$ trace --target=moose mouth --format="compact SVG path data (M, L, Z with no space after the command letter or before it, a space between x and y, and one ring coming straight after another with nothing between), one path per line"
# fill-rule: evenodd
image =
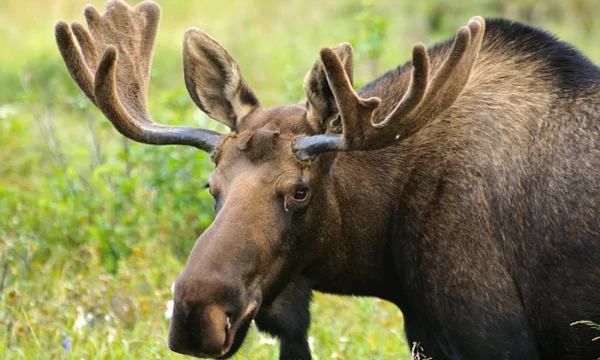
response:
M222 353L217 359L227 359L234 355L244 342L251 323L257 314L260 307L261 300L260 297L251 302L239 319L232 324L229 317L227 319L227 323L225 328L226 336Z

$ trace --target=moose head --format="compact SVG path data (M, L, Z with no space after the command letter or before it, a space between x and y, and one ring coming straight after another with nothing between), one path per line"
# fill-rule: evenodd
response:
M156 124L152 119L147 108L147 95L152 54L160 16L158 4L146 1L132 8L120 0L109 0L105 14L100 15L92 5L84 9L89 31L75 21L71 26L59 21L55 29L58 46L71 76L85 94L124 136L137 142L154 145L189 145L209 153L215 167L207 186L214 199L216 216L213 223L196 241L185 268L176 281L174 296L174 312L169 337L169 347L176 352L203 357L230 357L240 347L251 322L264 309L269 307L292 284L306 280L310 284L316 284L330 272L348 265L353 254L362 251L341 240L346 216L350 218L360 209L370 208L369 222L384 229L386 220L381 199L387 195L383 185L367 179L362 192L352 185L352 169L363 165L358 161L352 162L351 151L381 151L411 136L452 105L466 84L480 48L484 30L483 19L475 18L457 32L453 45L443 63L430 75L430 62L424 46L418 43L413 49L411 74L406 92L390 106L376 97L362 98L353 90L353 51L349 44L321 48L319 59L303 80L307 99L301 103L264 109L244 79L237 64L220 44L201 30L191 29L186 32L183 43L184 80L193 102L211 118L228 126L232 132L223 134L204 129ZM335 163L349 163L345 170L336 168Z

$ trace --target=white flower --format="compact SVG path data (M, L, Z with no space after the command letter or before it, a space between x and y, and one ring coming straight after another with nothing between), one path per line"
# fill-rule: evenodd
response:
M172 318L173 312L174 303L173 300L169 300L166 304L166 306L167 310L165 311L164 315L167 320Z
M109 322L115 318L115 316L110 312L108 313L104 316L104 318L105 322Z
M75 322L73 326L73 330L77 331L80 335L82 332L83 328L87 325L88 321L86 319L83 308L79 305L77 308L77 317Z
M111 327L108 331L107 341L110 343L112 343L113 342L116 335L116 329Z
M18 114L18 110L16 106L11 104L7 104L0 106L0 119L6 119L9 117L15 116Z
M315 339L313 336L309 336L308 341L311 354L314 360L318 360L318 358L315 352L314 353L315 343Z
M173 300L169 300L166 304L166 306L167 310L165 311L164 315L167 320L172 318L174 305L174 301ZM171 290L172 294L174 294L175 288L175 282L173 282L171 286Z
M259 333L260 343L260 344L264 344L272 346L276 344L277 342L275 338L271 337L266 337Z

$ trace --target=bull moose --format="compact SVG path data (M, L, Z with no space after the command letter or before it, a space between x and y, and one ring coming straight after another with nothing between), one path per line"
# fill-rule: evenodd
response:
M175 352L200 357L229 358L240 348L253 319L259 328L280 338L280 359L310 359L307 337L312 290L337 294L379 297L397 305L404 315L407 340L419 343L426 355L438 359L590 359L600 357L600 341L592 343L593 329L570 325L579 320L600 321L600 69L573 47L534 27L506 20L474 17L449 40L427 50L421 43L414 46L411 61L390 71L356 91L353 87L353 52L349 43L320 49L319 59L304 78L306 101L263 109L230 55L218 42L197 28L186 31L183 43L184 79L191 98L202 111L231 129L229 135L190 127L157 125L146 108L149 72L160 15L159 5L146 1L132 8L122 1L110 0L102 16L90 5L84 10L89 32L80 24L56 23L56 41L72 78L121 134L137 142L156 145L190 145L209 153L216 167L207 186L214 199L216 219L198 239L174 288L174 313L169 334L169 347Z

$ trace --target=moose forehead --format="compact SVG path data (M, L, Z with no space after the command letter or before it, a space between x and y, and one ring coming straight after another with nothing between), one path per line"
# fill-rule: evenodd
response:
M253 177L259 174L263 181L272 182L283 174L287 174L292 177L300 177L303 167L296 159L292 150L291 144L296 135L310 134L312 131L306 121L306 112L304 107L297 105L289 105L266 109L258 109L242 119L237 132L230 135L222 144L214 159L217 166L215 174L220 178L224 177L228 178L243 173ZM249 172L256 174L251 176Z
M281 105L268 109L258 108L248 114L236 124L236 130L240 133L246 131L255 131L261 128L270 127L276 129L282 134L307 135L311 135L316 130L312 130L306 118L306 107L299 105Z

